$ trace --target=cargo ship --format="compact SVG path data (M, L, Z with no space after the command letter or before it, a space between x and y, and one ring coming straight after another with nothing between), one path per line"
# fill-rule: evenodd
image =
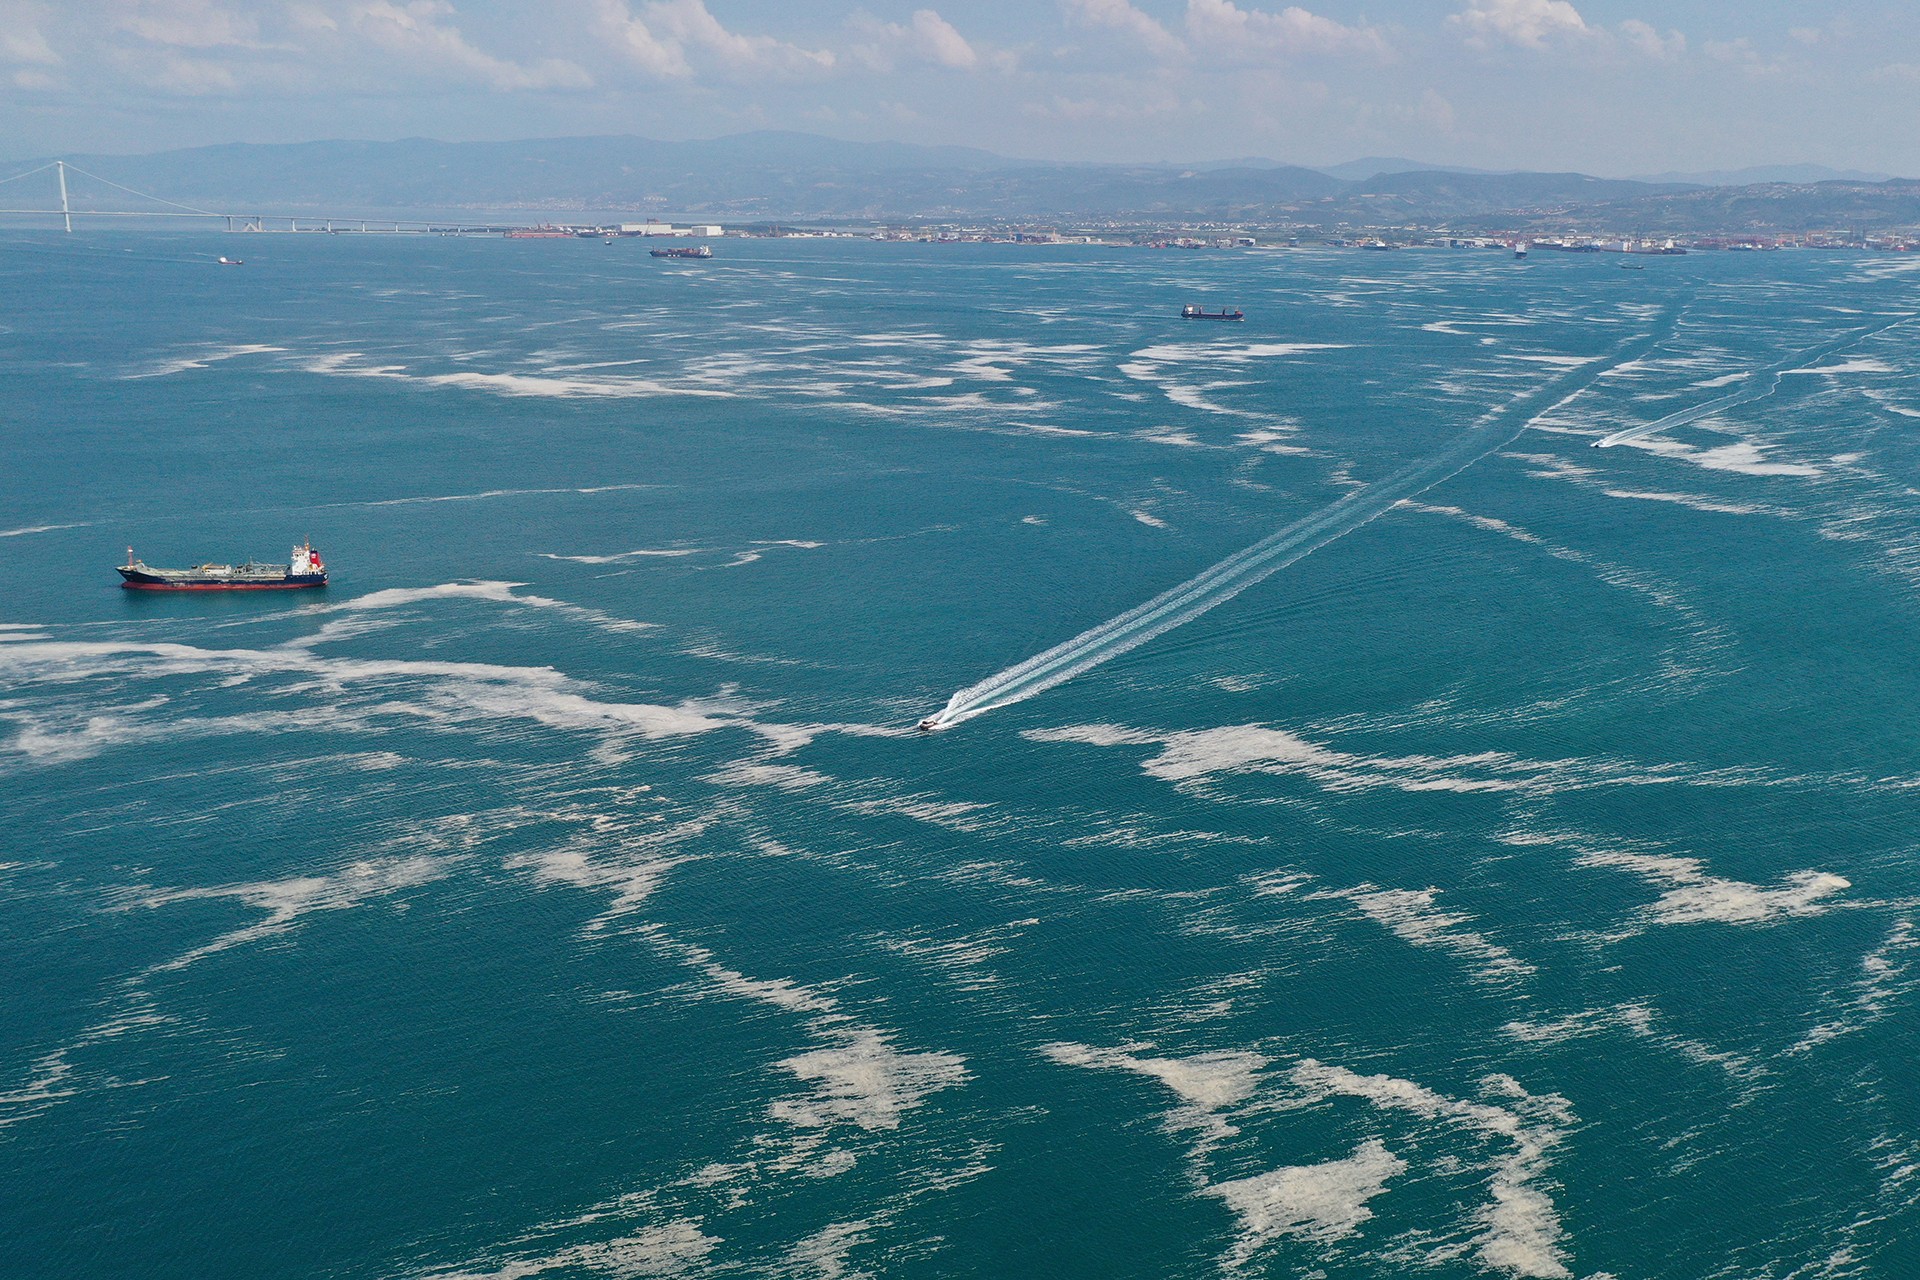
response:
M1209 312L1202 307L1190 304L1183 307L1181 313L1182 318L1193 320L1238 321L1244 320L1244 313L1238 308Z
M151 567L138 560L129 546L127 564L118 569L125 589L158 591L181 590L281 590L325 587L328 581L327 571L319 554L307 542L294 547L288 564L261 564L250 561L240 565L207 563L184 569L164 569Z
M657 258L695 259L710 259L713 255L710 246L701 245L697 247L679 247L650 250L650 256Z

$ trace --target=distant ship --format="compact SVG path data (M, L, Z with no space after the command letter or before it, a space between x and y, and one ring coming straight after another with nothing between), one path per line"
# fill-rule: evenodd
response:
M234 265L232 266L244 265L244 260L236 259L232 259L222 256L217 259L217 264L222 265Z
M1201 307L1190 304L1183 307L1181 313L1182 318L1193 320L1244 321L1244 313L1238 308L1210 312Z
M695 247L679 247L650 250L650 256L657 258L697 259L708 259L713 256L711 248L705 245Z
M1527 258L1530 246L1528 242L1522 241L1514 244L1513 249L1513 255L1515 259L1523 259Z
M328 580L326 568L319 554L307 542L293 547L289 564L203 564L187 569L167 569L153 568L136 559L132 547L128 548L128 563L118 569L125 589L162 591L175 590L263 590L326 587Z

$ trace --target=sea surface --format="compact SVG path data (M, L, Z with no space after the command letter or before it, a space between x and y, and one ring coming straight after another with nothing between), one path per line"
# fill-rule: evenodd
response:
M1649 258L1431 250L1215 252L729 239L709 262L656 262L632 241L13 232L0 245L0 1268L10 1277L497 1277L1494 1277L1773 1280L1920 1275L1920 352L1920 258L1788 252ZM334 574L326 592L152 596L118 590L115 564L275 558L310 537ZM1245 324L1182 323L1182 303L1244 307ZM1039 676L1022 662L1091 633ZM970 686L940 732L912 729Z

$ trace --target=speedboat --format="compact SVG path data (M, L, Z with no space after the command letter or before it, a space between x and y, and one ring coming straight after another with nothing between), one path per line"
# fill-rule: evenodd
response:
M937 717L929 716L921 721L915 726L918 732L932 732L942 727Z
M244 260L236 259L232 259L222 256L217 259L217 265L244 265Z

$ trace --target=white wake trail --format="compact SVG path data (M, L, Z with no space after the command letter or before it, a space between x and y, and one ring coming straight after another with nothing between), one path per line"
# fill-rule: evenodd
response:
M1592 443L1594 448L1608 448L1691 423L1720 411L1769 397L1778 389L1783 375L1794 366L1825 359L1914 318L1913 314L1905 314L1884 323L1849 332L1846 336L1811 350L1797 353L1772 365L1752 372L1735 391L1706 403L1670 414L1651 423L1614 432Z
M1688 424L1721 411L1771 396L1779 387L1782 371L1777 368L1754 372L1745 379L1746 385L1736 392L1697 406L1670 414L1651 423L1618 431L1592 442L1592 448L1607 448Z
M929 728L943 728L1032 697L1127 652L1223 604L1260 581L1374 520L1399 502L1428 490L1514 440L1533 424L1583 393L1602 373L1646 352L1661 335L1641 334L1620 345L1605 362L1572 370L1512 403L1491 412L1440 453L1344 497L1329 506L1286 527L1135 608L952 695L946 706L922 724Z

